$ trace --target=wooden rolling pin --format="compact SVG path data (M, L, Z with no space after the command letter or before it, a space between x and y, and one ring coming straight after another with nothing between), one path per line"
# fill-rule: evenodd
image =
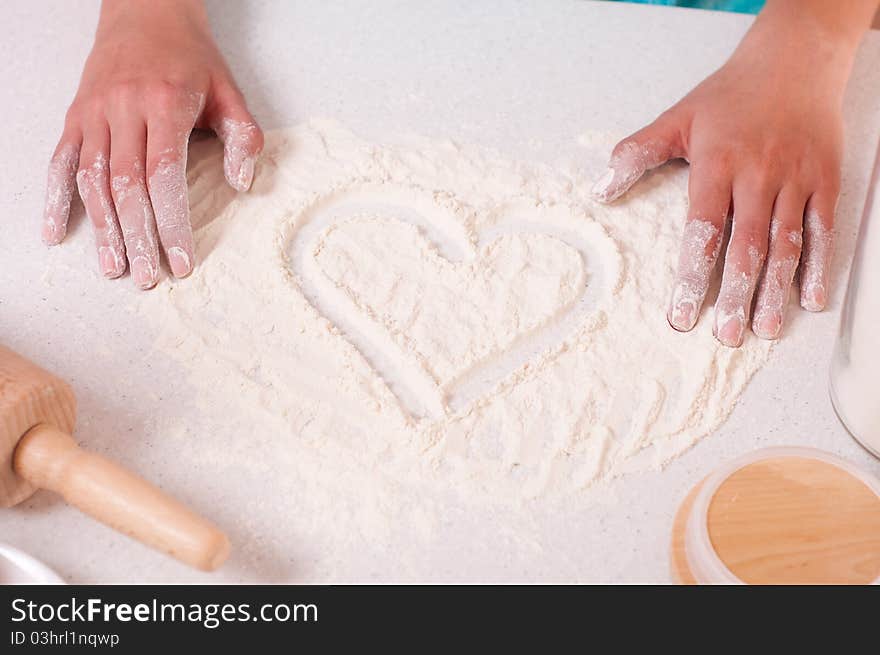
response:
M0 344L0 507L10 507L25 500L39 488L57 492L69 503L89 515L115 529L199 569L214 570L225 560L229 552L229 542L226 536L212 524L131 472L101 456L81 450L70 436L74 428L76 407L74 394L66 383L6 348Z

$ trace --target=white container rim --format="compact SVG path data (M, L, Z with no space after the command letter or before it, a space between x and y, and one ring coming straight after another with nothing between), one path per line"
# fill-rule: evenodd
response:
M708 511L712 499L723 482L737 471L749 465L763 460L790 457L811 459L831 464L849 473L862 482L880 498L880 480L841 457L815 448L793 447L771 447L759 449L737 458L721 466L705 480L695 498L685 527L685 553L688 566L695 580L700 584L726 584L737 585L746 583L737 577L721 560L712 544L708 529ZM880 585L880 576L869 584Z
M0 542L0 571L5 567L13 567L22 577L27 579L27 584L65 585L64 580L53 570L35 558L20 550L8 544Z

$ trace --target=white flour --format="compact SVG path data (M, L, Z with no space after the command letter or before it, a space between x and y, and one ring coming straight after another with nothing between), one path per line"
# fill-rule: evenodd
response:
M374 471L394 480L434 484L471 502L487 504L543 495L566 495L625 472L659 466L714 430L725 419L751 376L767 359L771 345L748 334L741 349L724 348L712 337L712 308L706 309L693 333L681 334L670 328L665 317L687 204L681 178L666 172L656 173L615 206L604 206L589 199L590 185L570 171L507 161L478 148L413 139L394 146L366 143L333 123L317 122L269 134L250 194L236 195L223 184L220 148L213 142L197 143L189 176L198 265L189 280L168 279L138 300L138 310L161 329L157 346L183 362L205 412L239 417L258 438L284 441L295 454L325 462L313 478L372 478ZM247 458L245 449L228 457Z

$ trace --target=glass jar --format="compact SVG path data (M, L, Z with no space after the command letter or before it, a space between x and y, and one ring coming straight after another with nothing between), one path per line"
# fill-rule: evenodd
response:
M838 416L850 434L875 456L880 457L880 150L878 150L861 225L842 313L839 333L832 360L830 383L831 400Z

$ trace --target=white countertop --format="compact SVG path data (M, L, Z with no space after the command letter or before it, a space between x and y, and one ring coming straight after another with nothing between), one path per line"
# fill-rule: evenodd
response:
M828 399L827 370L856 229L880 129L880 33L871 33L863 44L846 99L847 145L830 311L813 317L797 311L769 364L755 377L727 423L661 472L634 475L616 482L599 497L572 498L563 510L544 511L539 504L484 516L448 515L430 547L407 545L392 524L377 535L354 536L341 543L322 542L297 523L296 503L275 493L283 473L268 471L260 480L178 456L173 443L150 431L151 416L178 411L183 421L195 420L191 390L162 374L169 364L150 350L151 334L121 309L136 291L127 279L109 283L95 274L95 262L74 257L75 248L49 253L38 240L46 167L93 36L97 2L4 2L5 37L0 43L0 123L4 140L0 169L0 340L73 383L79 399L78 441L130 466L231 530L234 552L228 564L212 576L195 572L97 525L46 492L0 514L0 538L44 561L70 582L262 582L427 581L668 582L668 537L675 509L690 487L724 460L761 446L788 444L814 446L840 454L880 476L880 463L859 447L837 421ZM577 136L592 130L625 135L648 122L726 59L751 21L748 16L609 3L448 0L444 2L211 2L214 30L257 119L268 129L319 116L336 118L364 137L382 139L407 131L491 146L511 157L548 161L583 158L585 167L599 167L595 151L585 155ZM250 437L229 417L227 433L216 435L217 443ZM71 240L91 240L90 227L81 219L72 226ZM58 260L73 268L51 268Z

